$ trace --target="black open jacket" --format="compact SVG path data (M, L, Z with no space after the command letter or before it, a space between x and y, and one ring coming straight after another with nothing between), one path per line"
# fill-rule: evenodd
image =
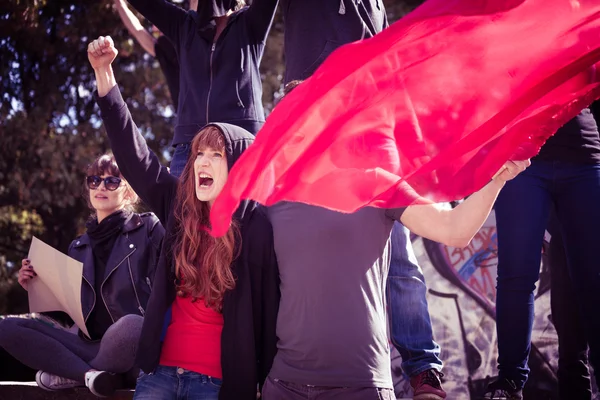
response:
M275 328L279 302L279 275L273 245L272 228L262 207L250 202L244 202L234 215L239 224L242 241L240 254L232 266L236 281L236 287L225 294L223 306L224 323L221 340L222 385L219 396L221 400L255 400L257 384L262 384L271 367L276 350L276 339ZM118 87L114 87L105 97L96 97L115 158L123 175L135 191L157 216L165 227L166 232L155 276L154 286L148 305L137 355L137 364L144 372L151 373L159 363L161 348L160 338L164 317L176 296L174 258L172 251L177 226L173 213L176 197L178 182L158 160L157 156L148 148L120 94ZM215 124L224 133L229 170L253 140L253 136L241 128L227 124Z
M83 271L81 293L82 312L86 323L95 306L101 305L105 306L113 323L125 315L131 314L144 315L150 297L161 246L164 235L164 229L155 215L151 213L138 214L133 212L127 219L118 235L106 264L104 281L100 284L95 281L95 262L90 239L87 232L72 242L68 251L69 256L83 263ZM101 287L102 291L96 291L97 287Z

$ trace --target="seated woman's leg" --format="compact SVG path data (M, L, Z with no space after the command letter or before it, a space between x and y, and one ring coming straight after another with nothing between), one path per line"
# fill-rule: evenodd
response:
M123 317L109 327L102 339L99 350L95 358L90 361L90 366L96 370L113 372L114 373L124 373L133 368L137 350L143 322L143 317L131 314Z
M90 361L90 365L95 371L86 374L86 385L96 396L105 397L111 396L118 389L123 388L128 386L126 373L133 369L141 330L143 322L143 317L131 314L120 318L117 322L110 326L102 338L99 351L94 359Z
M0 321L0 346L22 363L34 369L40 370L77 381L84 382L84 374L91 369L89 362L98 352L99 344L86 341L75 334L52 327L39 321L20 318L7 318Z

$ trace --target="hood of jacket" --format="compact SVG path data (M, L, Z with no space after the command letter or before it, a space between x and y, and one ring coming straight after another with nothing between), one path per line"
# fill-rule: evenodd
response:
M247 148L252 144L255 138L250 132L238 126L227 123L211 123L203 127L213 126L218 128L223 134L225 141L225 149L228 167L228 171L230 172L236 162ZM242 222L247 212L253 210L257 204L255 201L247 200L243 200L233 216L240 223Z
M215 18L227 16L228 10L234 10L237 5L237 0L199 0L198 9L196 13L196 20L198 24L198 28L201 35L207 40L213 43L216 31L216 23ZM231 17L235 17L237 13L234 13L229 16ZM232 22L230 18L226 25Z
M200 0L198 6L197 12L203 19L208 20L217 17L221 17L226 16L229 10L234 10L237 4L237 0Z

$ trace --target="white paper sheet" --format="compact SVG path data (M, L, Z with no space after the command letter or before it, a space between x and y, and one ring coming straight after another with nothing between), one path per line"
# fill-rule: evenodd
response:
M85 335L89 337L83 316L81 300L81 291L83 267L82 263L58 251L35 237L33 237L28 257L37 275L29 282L28 287L29 306L30 312L38 312L61 311L66 312Z

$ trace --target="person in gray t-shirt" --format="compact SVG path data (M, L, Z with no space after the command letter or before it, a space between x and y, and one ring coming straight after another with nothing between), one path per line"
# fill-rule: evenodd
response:
M262 392L265 400L318 398L347 400L394 399L390 368L390 358L385 316L385 286L389 265L389 239L393 224L397 220L418 235L453 246L462 247L467 245L486 219L497 196L506 181L511 179L527 167L529 162L507 162L504 168L490 183L453 209L447 210L435 204L416 205L401 209L385 209L366 207L350 215L299 203L279 202L267 210L272 225L281 281L281 300L277 323L278 352Z

